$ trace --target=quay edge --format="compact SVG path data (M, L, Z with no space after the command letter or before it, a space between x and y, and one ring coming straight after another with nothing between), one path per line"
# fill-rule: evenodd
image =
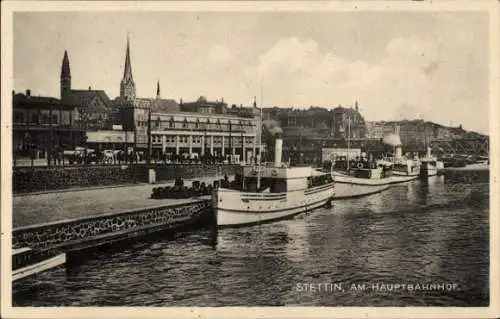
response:
M71 255L103 247L115 246L120 244L153 236L170 237L181 231L202 227L207 227L215 221L212 206L212 201L205 197L187 199L183 202L175 205L169 204L154 207L104 215L98 215L75 219L16 228L12 233L12 247L29 247L35 255L46 251L57 251ZM15 255L12 255L13 263L18 262Z

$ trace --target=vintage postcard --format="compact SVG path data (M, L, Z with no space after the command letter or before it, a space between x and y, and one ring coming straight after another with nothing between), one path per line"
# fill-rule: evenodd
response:
M7 318L264 318L407 317L494 318L499 316L499 184L499 1L292 1L110 2L8 1L2 3L2 214L2 317Z

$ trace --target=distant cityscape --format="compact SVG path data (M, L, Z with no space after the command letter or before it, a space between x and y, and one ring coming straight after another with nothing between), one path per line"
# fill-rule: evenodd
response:
M307 162L318 161L323 148L346 147L348 139L351 146L364 148L368 153L381 150L381 140L386 134L398 132L406 152L424 152L429 145L436 153L472 152L487 153L488 137L478 133L466 131L461 126L449 127L422 120L382 121L372 122L364 119L357 101L351 106L340 106L329 108L312 106L308 109L299 109L279 107L262 107L262 116L264 123L260 123L260 109L254 97L253 105L247 106L226 103L223 98L211 100L204 96L190 102L162 99L160 81L156 86L156 96L152 98L137 97L130 56L130 45L127 38L124 73L120 85L120 95L111 100L105 91L89 87L85 89L74 89L71 84L70 58L66 50L63 55L60 78L60 98L34 96L29 88L23 93L13 92L13 149L15 158L55 158L64 151L83 146L99 150L126 150L131 147L136 151L141 151L148 158L162 159L173 158L197 159L210 157L222 159L235 155L239 161L248 161L259 153L259 142L263 143L264 151L272 142L272 135L265 131L265 122L274 121L283 131L283 151L286 159L294 153Z

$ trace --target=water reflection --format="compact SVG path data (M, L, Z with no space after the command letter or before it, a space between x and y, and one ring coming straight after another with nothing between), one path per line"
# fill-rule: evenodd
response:
M292 262L299 262L307 258L309 254L309 246L307 242L307 234L308 232L307 227L309 215L304 215L297 217L286 224L288 236L288 240L285 246L285 252L288 259Z

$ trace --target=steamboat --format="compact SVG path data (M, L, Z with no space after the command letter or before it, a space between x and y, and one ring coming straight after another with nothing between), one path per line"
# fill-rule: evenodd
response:
M432 156L431 151L431 150L428 146L426 156L422 158L421 159L420 175L425 178L426 177L434 176L438 174L438 170L444 169L444 165L442 161L438 161L436 157Z
M394 162L382 160L376 161L371 157L367 160L366 156L360 153L353 162L350 158L350 118L348 119L347 150L346 157L335 157L332 166L332 176L335 182L335 192L334 199L342 199L363 196L381 192L389 188L391 184L405 182L413 179L413 176L408 176L393 174ZM400 144L399 137L396 138Z
M235 180L226 187L219 187L214 193L213 198L218 228L248 226L284 219L326 205L330 205L334 195L334 182L330 172L321 172L310 166L292 166L282 163L282 141L281 136L277 134L275 146L275 163L260 163L260 154L257 165L241 165L235 175Z

